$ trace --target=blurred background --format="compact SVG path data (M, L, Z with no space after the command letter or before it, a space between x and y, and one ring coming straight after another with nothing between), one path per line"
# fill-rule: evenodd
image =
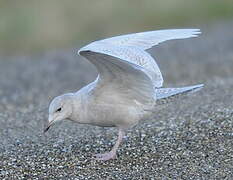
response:
M0 53L6 55L19 55L38 53L58 49L77 48L93 40L125 33L150 30L168 28L197 27L200 25L210 24L216 21L229 20L233 18L233 0L140 0L49 0L36 0L6 1L2 0L0 3Z
M0 179L28 179L34 175L35 179L46 179L49 174L49 179L65 179L72 175L81 177L75 179L83 179L87 175L93 179L108 179L110 175L115 174L116 179L129 179L146 175L144 179L148 179L147 173L152 173L153 179L191 179L195 176L199 179L232 179L233 137L233 77L233 0L0 0L0 160ZM199 92L156 107L150 121L140 124L128 132L127 143L123 143L120 153L119 160L103 165L89 161L93 153L100 153L110 148L110 144L114 145L117 132L112 129L105 130L101 128L84 125L78 125L68 121L63 121L54 126L46 136L42 133L47 122L49 104L53 98L64 93L74 92L95 79L97 75L96 68L77 54L78 49L91 41L122 34L167 28L200 28L203 33L197 38L165 42L147 51L156 59L164 78L164 87L177 87L205 83L205 88Z

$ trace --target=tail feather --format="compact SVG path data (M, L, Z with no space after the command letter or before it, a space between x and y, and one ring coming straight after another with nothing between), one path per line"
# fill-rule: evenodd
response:
M156 89L156 98L159 99L168 98L168 97L180 94L187 92L193 91L197 91L201 89L204 85L203 84L199 84L197 85L184 87L178 88L160 88Z

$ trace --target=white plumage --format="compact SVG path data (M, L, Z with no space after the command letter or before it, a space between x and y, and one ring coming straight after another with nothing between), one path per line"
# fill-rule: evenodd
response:
M201 34L200 29L171 29L169 30L160 30L144 32L137 33L125 35L118 36L102 40L101 41L101 42L105 42L111 44L121 46L130 46L140 48L144 50L148 49L163 42L168 40L181 39L196 37L200 34Z
M156 62L151 55L144 50L151 48L153 46L157 45L162 42L169 40L176 39L183 39L193 37L197 37L201 33L199 29L175 29L173 30L165 30L151 31L131 34L119 36L114 37L94 42L84 47L79 50L79 54L82 53L85 58L85 51L90 51L98 53L106 54L138 65L142 67L150 77L152 79L154 87L162 87L163 83L163 78L159 68Z
M80 49L79 54L89 60L97 69L99 74L96 80L75 93L65 94L56 98L51 102L49 110L49 123L47 131L51 124L63 119L68 119L80 123L102 126L110 126L119 128L119 135L116 143L110 152L97 155L97 159L107 160L115 157L117 149L122 139L126 129L135 125L151 110L155 107L156 99L160 99L165 98L192 90L199 89L204 85L198 85L180 88L161 88L163 84L163 78L155 59L145 50L167 40L195 37L200 33L199 29L175 29L173 30L165 30L153 31L124 35L110 38L94 42Z

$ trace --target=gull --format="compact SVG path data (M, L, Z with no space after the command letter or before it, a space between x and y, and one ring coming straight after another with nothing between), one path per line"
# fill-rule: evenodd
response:
M116 158L117 150L124 136L127 129L135 125L153 111L156 106L156 100L164 98L190 91L202 89L203 84L177 88L162 88L163 84L163 78L160 70L155 60L146 50L167 40L191 38L196 37L201 33L199 29L172 29L170 30L162 30L152 31L123 35L97 41L93 42L79 50L78 54L84 57L95 66L99 73L95 81L92 82L74 93L68 93L54 98L50 104L49 109L49 113L48 124L45 129L44 133L56 122L66 119L79 123L105 127L114 127L118 128L118 139L110 152L95 155L96 160L108 160Z

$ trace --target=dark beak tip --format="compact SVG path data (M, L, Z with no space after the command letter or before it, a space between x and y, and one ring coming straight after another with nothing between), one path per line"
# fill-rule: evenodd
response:
M50 126L48 126L44 129L44 133L45 133L49 130Z

